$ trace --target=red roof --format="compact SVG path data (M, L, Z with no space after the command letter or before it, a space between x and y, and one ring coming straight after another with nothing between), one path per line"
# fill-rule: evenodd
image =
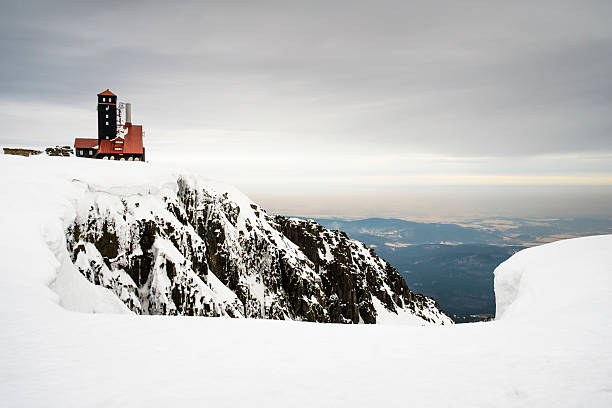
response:
M124 148L126 153L142 154L143 152L142 127L142 125L135 125L127 124L124 126L128 128L128 132L125 136L125 144Z
M101 96L117 96L108 89L106 89L106 90L96 95Z
M100 143L99 149L98 150L98 154L103 153L115 153L114 148L113 150L114 145L113 141L107 140L102 140ZM119 152L117 153L123 153L121 152L123 151Z
M98 144L98 139L79 138L75 138L75 140L74 147L78 149L88 149L95 148Z
M127 129L127 134L125 134L124 138L118 137L112 140L101 140L98 153L107 154L143 154L142 127L141 125L136 125L126 124L123 129Z

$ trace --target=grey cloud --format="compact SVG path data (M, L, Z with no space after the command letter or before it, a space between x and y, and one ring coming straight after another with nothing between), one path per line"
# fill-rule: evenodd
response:
M612 46L611 5L606 2L467 2L282 2L111 2L104 10L95 2L41 2L7 2L2 9L0 76L3 84L0 95L3 100L49 102L60 100L74 108L91 103L91 94L107 86L139 99L142 120L152 127L168 127L169 119L176 128L217 128L286 134L288 138L306 138L326 149L356 149L351 144L367 149L466 155L531 155L560 152L612 152L612 76Z

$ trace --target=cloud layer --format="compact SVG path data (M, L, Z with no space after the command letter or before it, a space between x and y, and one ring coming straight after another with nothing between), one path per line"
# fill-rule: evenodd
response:
M145 125L152 159L185 158L207 172L252 191L268 190L322 186L319 193L347 185L372 191L379 185L401 188L416 184L523 184L609 185L612 181L612 35L611 2L408 2L107 2L103 9L98 2L20 1L1 5L0 120L3 124L1 144L56 144L95 134L94 94L108 87L133 104L134 118Z

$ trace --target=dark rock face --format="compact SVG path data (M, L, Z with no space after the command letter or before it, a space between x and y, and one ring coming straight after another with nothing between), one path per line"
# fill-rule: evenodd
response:
M73 148L69 146L56 146L54 147L49 147L45 149L45 153L49 156L58 156L67 157L72 156L74 155Z
M38 155L42 153L42 151L29 149L19 148L3 148L3 151L5 155L17 155L21 156L28 157L32 155Z
M54 147L49 147L45 149L45 153L49 156L59 156L68 157L73 155L73 151L72 147L68 146L56 146ZM42 154L42 151L22 148L3 148L4 154L9 155L18 155L26 157Z
M408 316L424 323L453 323L432 299L411 292L396 270L361 243L351 240L342 232L328 230L314 222L269 215L241 194L229 188L212 185L200 186L197 180L180 177L175 186L169 186L158 192L125 196L104 192L90 192L87 203L81 203L74 222L66 233L69 250L78 269L90 282L111 289L134 313L242 317L301 320L317 322L356 323L376 323L381 317Z
M316 276L306 258L297 252L283 236L269 224L267 215L262 211L254 210L250 203L244 210L230 199L227 193L215 194L202 189L194 189L183 180L179 180L178 198L186 212L188 221L195 229L207 245L206 257L209 270L225 285L236 294L244 306L244 317L250 317L282 319L288 318L322 322L329 321L324 306L325 300ZM239 219L241 211L248 215Z
M323 280L323 286L326 296L329 300L328 307L331 321L339 323L358 323L360 318L366 323L375 323L377 314L372 298L377 298L389 311L394 311L398 308L407 308L425 320L436 320L426 314L421 314L419 309L428 308L427 299L432 300L422 295L412 293L399 273L389 264L376 256L374 250L357 241L349 239L345 233L327 229L313 221L276 216L274 221L279 230L300 248L313 264ZM442 313L438 304L433 301L433 306L438 312Z

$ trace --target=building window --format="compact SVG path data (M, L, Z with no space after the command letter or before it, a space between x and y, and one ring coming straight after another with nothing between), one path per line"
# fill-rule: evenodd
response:
M109 118L109 116L110 115L106 114L106 118Z
M90 157L91 156L93 155L93 151L91 149L89 152Z
M109 125L109 121L106 121L106 125Z
M108 111L109 110L109 106L106 106L106 110Z
M106 100L105 96L104 98L103 96L102 101L105 102Z
M82 155L82 150L80 149L77 150L77 155Z

